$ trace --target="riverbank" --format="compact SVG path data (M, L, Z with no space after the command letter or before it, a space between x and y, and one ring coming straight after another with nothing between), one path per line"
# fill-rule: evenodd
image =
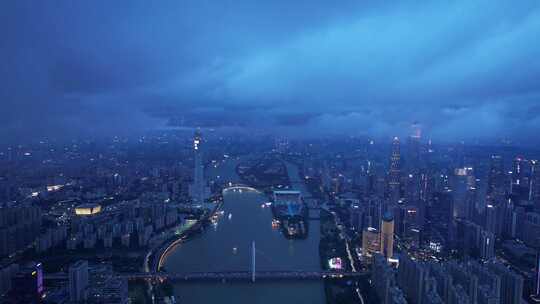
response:
M203 228L222 206L223 202L221 196L211 211L206 211L196 223L185 223L180 227L173 228L174 235L160 244L158 249L155 250L156 246L150 249L145 256L143 266L143 272L159 272L162 268L163 262L169 252L179 244L187 240L193 235L197 233ZM146 286L146 290L143 303L147 303L149 301L153 303L155 298L169 298L168 302L175 303L173 291L173 286L168 282L162 282L154 286L152 282L147 282ZM131 289L131 291L138 299L142 299L140 289L144 284L138 285Z
M173 237L169 239L161 245L158 251L153 255L152 262L152 267L148 268L153 272L158 272L163 264L163 261L167 254L176 246L186 240L192 235L197 233L209 222L210 218L214 216L221 207L224 201L221 198L215 205L211 211L206 211L200 219L196 223L192 224L188 227L181 231Z
M330 268L328 261L331 259L338 259L343 262L341 264L343 271L351 271L352 269L350 263L345 263L347 260L347 252L346 247L342 240L339 237L339 230L336 225L332 214L321 209L320 222L321 233L320 240L319 251L321 266L324 270L329 270ZM327 304L350 304L357 303L354 291L351 287L349 279L325 279L324 282L325 295Z

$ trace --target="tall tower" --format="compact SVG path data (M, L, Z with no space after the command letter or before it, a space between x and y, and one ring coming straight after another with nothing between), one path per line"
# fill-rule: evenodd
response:
M381 237L380 243L381 249L381 254L387 259L393 257L394 229L394 220L392 214L387 211L382 217L380 237Z
M389 188L389 196L392 203L397 202L400 198L400 187L401 167L400 144L399 137L394 137L392 144L392 148L390 161L389 182L388 184Z
M529 174L531 170L531 163L525 159L521 157L516 157L513 162L511 178L511 193L516 196L521 200L525 200L529 199L530 185L530 181L531 175Z
M202 143L202 135L200 129L197 129L194 134L193 141L193 145L194 151L197 155L198 152L200 155L200 146Z
M193 202L198 203L204 202L205 196L206 191L204 183L204 168L202 158L202 152L201 148L202 142L202 135L200 130L196 130L193 139L194 163L194 174L193 183L190 188L190 194L192 198Z
M409 152L408 159L409 167L415 171L419 169L420 163L421 146L420 140L421 142L421 129L420 125L415 121L412 126L412 133L408 139L408 148Z
M491 159L490 170L488 176L488 185L487 194L491 197L500 195L504 195L505 191L504 181L505 179L503 158L498 155L492 155Z
M537 160L531 160L530 163L530 168L529 191L529 200L531 203L532 201L534 206L537 210L540 209L540 162Z

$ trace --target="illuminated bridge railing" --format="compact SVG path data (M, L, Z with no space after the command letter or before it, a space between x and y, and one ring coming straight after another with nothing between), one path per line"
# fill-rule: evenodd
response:
M251 280L253 274L249 271L239 271L235 272L203 272L181 273L142 273L120 274L118 275L130 280L143 279L169 280L174 281L186 281L209 280L216 280L220 281L225 280ZM315 280L327 278L360 278L364 277L369 273L363 272L346 272L324 271L257 271L255 276L257 280L280 280L284 279L299 280Z

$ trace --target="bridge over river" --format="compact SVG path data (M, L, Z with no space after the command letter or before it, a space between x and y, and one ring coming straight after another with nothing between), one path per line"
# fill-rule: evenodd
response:
M350 272L328 271L258 271L254 273L250 271L231 271L229 272L204 272L182 273L133 273L119 274L119 276L129 280L144 279L160 280L181 281L224 281L235 280L254 281L254 277L258 280L318 280L328 278L362 278L370 273L364 272Z
M144 272L122 273L117 273L116 276L120 278L124 278L128 280L152 280L180 282L183 281L228 281L232 280L253 281L253 277L257 280L318 280L328 278L362 278L370 274L367 272L354 272L332 271L258 271L254 273L251 271L222 271L220 272L201 272L179 273L167 273L163 272L151 273ZM68 279L67 274L63 273L45 275L45 279L50 280L64 280Z
M117 273L116 277L123 278L130 280L142 280L171 281L175 282L186 281L222 281L241 280L254 282L257 280L317 280L329 278L362 278L370 274L367 272L335 271L322 270L320 271L306 271L302 270L282 271L256 271L256 261L255 256L256 252L255 245L253 241L251 251L251 269L248 271L219 271L197 272L176 273L156 272L143 272ZM45 278L50 280L59 279L67 279L67 274L63 273L46 275Z

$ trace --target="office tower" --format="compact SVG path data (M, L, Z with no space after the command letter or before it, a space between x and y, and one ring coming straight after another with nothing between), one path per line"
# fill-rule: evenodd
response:
M381 238L380 242L381 248L380 250L382 255L387 259L393 257L394 230L394 220L392 214L387 212L382 216L381 231Z
M88 277L88 261L80 260L70 266L69 271L69 291L70 301L77 303L81 303L87 299Z
M512 194L519 201L524 200L528 200L529 196L529 181L530 175L525 172L529 171L527 169L528 161L521 157L516 157L513 161L511 175L511 181L510 190Z
M454 228L453 208L454 203L452 194L450 190L446 190L444 191L435 193L430 201L428 215L429 213L429 220L436 224L435 225L440 227L441 236L446 240L448 244L452 242L454 238L455 229Z
M498 155L492 155L491 157L490 170L488 176L488 182L487 195L493 197L497 196L504 195L506 190L505 183L504 162L502 157Z
M408 175L406 180L405 189L405 199L407 204L410 205L417 204L421 197L422 187L422 177L418 170Z
M393 211L391 211L394 216L394 231L396 235L400 237L404 237L405 229L406 231L405 217L406 207L402 205L398 205L393 208L390 209Z
M520 157L516 157L513 161L512 165L511 178L511 184L512 186L521 184L521 181L524 176L524 170L523 165L525 161L524 159Z
M388 184L388 190L390 201L393 203L397 202L400 198L401 194L400 193L401 189L400 188L401 169L400 142L398 137L394 137L392 144L390 163L389 179Z
M365 214L363 209L358 207L358 205L355 206L350 208L350 221L352 226L357 232L361 232L363 230L364 226L364 218Z
M431 182L432 180L429 175L427 171L427 170L424 169L420 171L420 200L425 201L429 200L428 199L431 195L432 189Z
M469 167L463 168L458 168L454 170L451 181L452 194L454 199L454 204L453 217L468 218L472 218L472 212L475 202L475 177L473 173L473 169Z

